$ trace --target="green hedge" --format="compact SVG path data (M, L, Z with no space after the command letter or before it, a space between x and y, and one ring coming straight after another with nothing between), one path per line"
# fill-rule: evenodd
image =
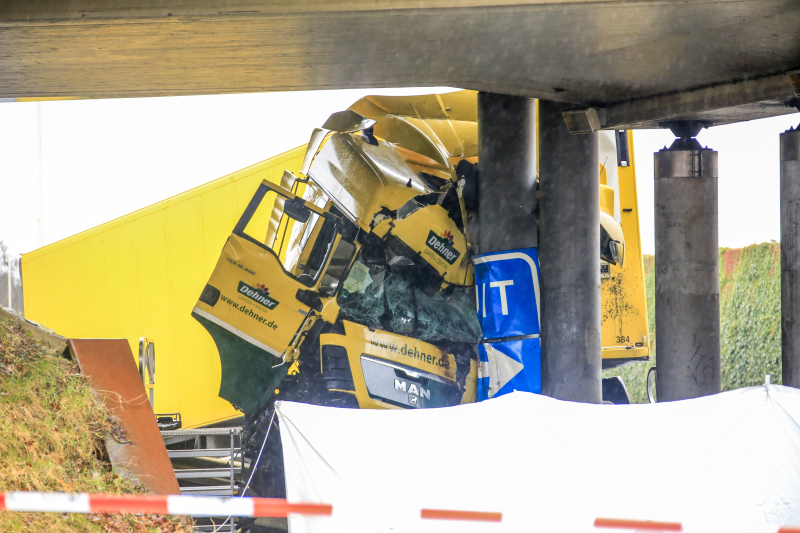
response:
M742 249L720 249L721 364L723 391L764 383L764 374L771 374L773 383L781 383L780 276L780 245L773 241L750 246ZM621 376L625 382L633 401L639 403L647 402L645 382L648 369L656 364L655 343L655 304L654 299L655 279L652 256L645 256L644 261L648 312L653 352L650 362L604 371L603 377Z

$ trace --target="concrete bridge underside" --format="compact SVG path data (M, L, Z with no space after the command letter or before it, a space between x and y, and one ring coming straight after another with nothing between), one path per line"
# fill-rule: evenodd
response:
M109 98L365 87L451 86L544 99L600 108L604 128L656 127L662 120L699 119L718 124L791 113L800 93L800 79L790 73L800 68L800 2L793 0L596 1L520 0L386 0L374 2L343 0L186 0L182 2L134 0L17 0L0 3L0 98L51 97Z

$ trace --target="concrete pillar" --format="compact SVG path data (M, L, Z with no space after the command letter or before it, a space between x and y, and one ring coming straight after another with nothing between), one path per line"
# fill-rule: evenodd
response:
M535 99L500 94L479 92L478 97L478 124L480 175L479 188L481 220L478 242L481 254L533 247L538 246L538 234L536 222L532 214L537 205L536 190L536 144Z
M480 254L472 257L475 267L478 311L483 337L478 349L480 366L477 392L479 401L506 394L514 390L541 393L541 368L540 319L538 311L538 230L535 212L537 205L536 182L536 139L535 100L500 94L478 93L480 227L478 238Z
M561 112L567 109L563 104L540 100L539 109L540 137L539 186L541 302L542 324L542 391L545 395L564 400L591 403L601 403L601 331L599 238L599 170L597 133L570 136Z
M679 137L669 149L663 149L655 154L655 221L656 315L657 397L659 402L694 398L720 392L720 322L719 299L717 151L703 149L694 137L702 126L687 129L672 128Z
M791 129L780 135L780 210L781 232L781 322L782 344L782 384L800 388L800 125L797 130Z

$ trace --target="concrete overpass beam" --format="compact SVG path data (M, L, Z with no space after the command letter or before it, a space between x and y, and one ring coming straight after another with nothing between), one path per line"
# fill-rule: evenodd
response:
M800 387L800 125L797 129L790 129L780 135L780 175L781 265L781 322L782 344L782 384L794 387Z
M601 330L599 237L599 170L597 133L570 136L562 114L567 108L564 104L541 100L539 105L540 121L540 193L539 198L540 220L540 248L542 334L542 384L543 394L562 400L592 403L601 403Z
M655 153L655 228L657 388L658 401L671 401L699 397L720 392L720 321L719 300L717 151L703 148L694 137L704 124L683 122L667 124L679 138L668 148Z

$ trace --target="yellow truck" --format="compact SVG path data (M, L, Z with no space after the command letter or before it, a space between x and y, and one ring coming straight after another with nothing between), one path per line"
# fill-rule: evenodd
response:
M135 356L148 345L139 339L153 340L156 371L152 388L155 413L180 415L183 428L202 427L240 417L242 413L218 395L221 374L219 354L212 339L189 314L214 267L232 228L262 180L279 181L284 169L299 171L305 149L301 147L279 155L109 222L23 255L22 264L26 318L40 323L68 338L122 338L128 341Z
M68 337L127 338L135 353L154 345L158 371L150 388L156 414L179 416L184 428L208 426L243 414L248 432L247 453L253 460L266 431L273 402L279 399L364 408L410 408L443 406L476 400L483 380L489 381L495 366L477 355L482 333L477 318L473 233L480 209L476 183L479 178L476 92L408 97L365 97L315 130L306 145L160 203L22 256L26 315ZM638 221L632 135L628 132L600 132L602 326L603 368L647 360L650 353ZM253 494L273 495L282 493L278 440L272 438L253 483ZM485 397L499 393L484 386Z
M284 171L280 183L263 180L228 238L215 268L191 313L218 345L222 368L220 395L244 412L248 439L246 451L254 460L261 450L275 400L284 399L333 406L382 409L444 407L504 393L503 385L526 365L521 359L509 361L484 347L478 313L486 293L476 294L475 263L480 263L471 237L479 219L476 93L467 91L450 94L395 98L368 97L333 115L312 134L299 172ZM601 150L614 156L601 159L601 243L598 251L602 263L604 368L648 359L647 321L636 215L635 183L628 132L608 132ZM272 439L251 487L257 495L280 495L283 490L277 439ZM537 231L535 224L520 230Z

